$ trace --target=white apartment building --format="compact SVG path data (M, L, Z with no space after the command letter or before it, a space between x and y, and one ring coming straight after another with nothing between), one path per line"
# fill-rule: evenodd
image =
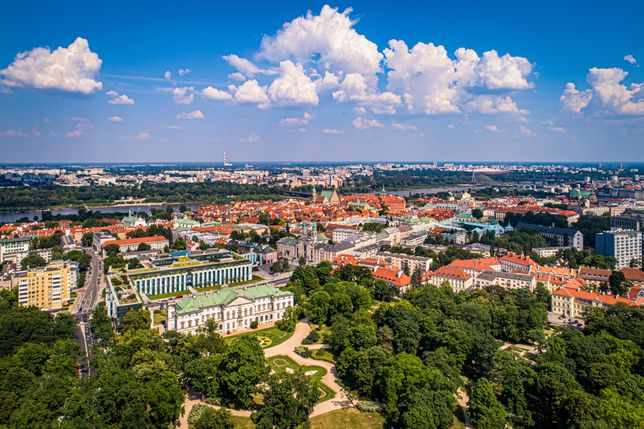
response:
M28 255L30 248L30 239L27 237L22 237L20 238L0 239L0 263L7 261L18 263L20 263L24 257Z
M633 230L612 229L614 230L596 234L596 252L602 255L614 257L617 260L616 269L629 268L631 261L635 261L638 267L642 265L642 232Z

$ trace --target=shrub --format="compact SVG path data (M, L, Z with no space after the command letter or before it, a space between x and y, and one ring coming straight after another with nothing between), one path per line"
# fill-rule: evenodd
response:
M294 350L297 354L305 358L310 358L311 356L311 350L306 347L302 346L297 346Z
M382 408L380 404L370 401L360 401L356 404L356 408L360 411L365 412L377 412L381 411Z
M256 318L255 320L251 321L250 326L251 329L256 329L258 326L258 322Z
M316 330L314 330L310 332L310 333L302 342L302 344L308 345L317 343L319 341L320 337L320 332Z

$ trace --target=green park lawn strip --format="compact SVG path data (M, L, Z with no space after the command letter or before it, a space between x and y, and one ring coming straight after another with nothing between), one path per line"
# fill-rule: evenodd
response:
M225 341L230 344L240 337L247 336L253 336L259 339L262 347L266 348L274 346L282 343L292 336L294 332L285 332L275 327L271 327L269 328L261 329L237 335L230 336L225 338Z
M153 321L154 325L159 325L166 320L167 317L165 312L161 310L154 310L153 315Z
M222 285L214 285L212 286L205 287L199 288L195 288L195 291L200 292L205 292L209 291L218 290L222 288Z
M347 429L351 428L368 429L381 429L384 424L384 417L377 413L372 413L362 412L353 408L347 408L333 411L325 414L314 417L309 420L311 429ZM233 416L233 420L235 424L235 429L252 429L256 427L248 417L239 417Z
M360 411L354 408L349 408L332 411L315 417L310 419L310 429L342 429L349 428L372 429L379 429L383 428L384 422L384 417L377 413Z
M245 281L227 284L225 287L233 287L247 285L265 280L263 278L255 275L253 275L252 279ZM217 284L217 285L195 288L196 292L204 292L221 289L224 285Z
M316 382L319 392L319 397L318 402L322 402L331 399L335 396L335 392L321 381L322 377L326 375L327 371L326 369L320 366L303 366L298 364L289 357L283 355L279 355L267 359L268 362L271 368L277 372L279 371L290 372L300 370L306 374L315 384Z
M180 290L182 291L171 292L163 294L152 295L148 295L149 300L155 300L173 297L182 296L187 296L192 294L189 290Z
M228 284L227 286L230 287L240 286L247 285L262 281L264 280L264 278L254 275L253 276L250 280L249 280L233 283Z
M233 416L232 415L232 420L234 424L235 429L251 429L255 428L255 424L253 423L249 417Z
M324 361L335 364L335 360L333 354L327 350L325 349L313 349L311 354L311 358Z

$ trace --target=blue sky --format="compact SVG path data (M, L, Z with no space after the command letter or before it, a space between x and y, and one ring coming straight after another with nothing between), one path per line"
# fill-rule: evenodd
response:
M545 2L517 7L517 2L360 2L319 2L110 2L109 7L91 2L66 2L64 8L41 2L24 1L6 6L0 33L0 162L84 161L221 161L224 149L233 161L471 160L570 161L644 160L644 91L642 70L644 30L641 22L644 6L641 2Z

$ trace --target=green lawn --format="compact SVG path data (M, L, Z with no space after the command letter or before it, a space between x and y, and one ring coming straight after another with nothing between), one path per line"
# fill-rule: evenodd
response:
M153 324L155 325L159 325L166 320L167 317L165 312L161 310L154 310L153 315Z
M260 329L242 334L230 336L225 338L226 342L230 344L238 338L245 336L253 336L257 337L260 341L264 343L262 347L268 348L282 343L292 336L293 332L285 332L281 330L276 327L269 327L271 328ZM268 340L266 343L266 338Z
M231 416L234 423L235 428L238 429L251 429L255 428L255 424L252 422L250 418L246 417Z
M314 349L310 351L312 351L311 358L324 361L330 362L335 364L335 360L333 354L329 351L325 349Z
M155 300L173 297L180 296L187 296L192 294L189 290L180 290L182 291L171 292L163 294L152 295L148 295L149 300Z
M218 290L222 288L222 285L214 285L212 286L199 288L195 288L196 291L199 292L205 292L209 291Z
M372 413L362 412L354 408L347 408L349 409L336 410L310 419L310 429L382 429L384 424L384 419L379 413ZM256 427L249 418L245 417L233 417L235 428L244 429L252 429Z
M298 364L289 357L287 356L279 355L267 359L268 362L272 369L276 371L285 371L289 372L297 370L301 370L310 377L311 380L317 383L320 394L319 403L333 398L335 394L332 389L331 389L321 381L322 377L326 375L327 371L326 369L320 366L302 366Z
M310 429L351 429L355 428L366 429L382 429L384 424L384 419L380 414L363 412L353 408L337 410L314 417L310 419Z
M233 283L228 284L227 287L232 287L246 285L258 282L264 280L264 278L254 275L253 274L252 279L245 281Z

